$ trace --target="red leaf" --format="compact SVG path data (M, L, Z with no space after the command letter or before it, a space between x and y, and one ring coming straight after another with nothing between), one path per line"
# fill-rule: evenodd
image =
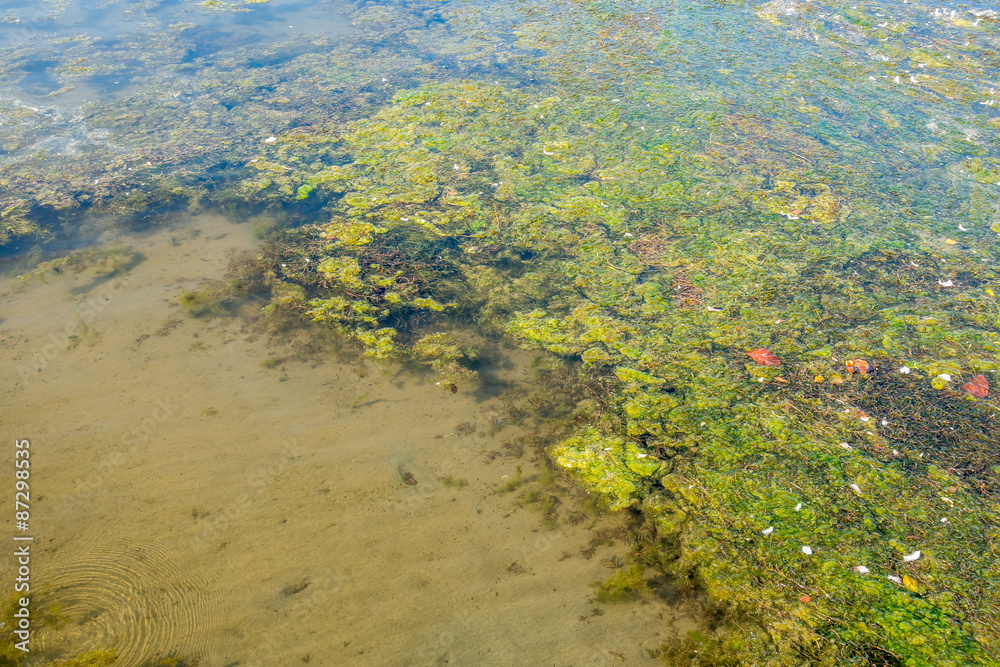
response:
M768 350L763 348L761 348L745 353L749 356L757 363L764 366L780 366L781 362L778 357Z
M977 375L969 382L963 385L963 390L978 398L985 398L988 396L990 387L986 378L982 375Z

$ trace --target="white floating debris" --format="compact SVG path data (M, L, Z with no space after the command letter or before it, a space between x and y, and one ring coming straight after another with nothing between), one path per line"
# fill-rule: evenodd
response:
M889 424L888 420L884 419L882 419L880 423L881 423L882 426L888 426Z
M813 550L808 546L803 546L801 550L803 554L807 555L811 555L813 554Z
M898 451L899 450L894 449L893 448L892 453L894 456L898 456L900 455Z
M847 443L840 443L839 446L844 449L849 451L853 450L853 447Z
M799 503L795 506L794 511L799 512L801 509L803 505L802 503Z
M627 232L623 234L625 235L624 236L628 238L633 238L633 234Z
M910 554L903 557L904 562L911 562L917 560L922 556L921 551L917 550Z
M969 231L961 224L959 224L957 228L961 231Z
M911 368L907 366L903 366L898 369L898 373L905 374L910 374L911 372Z
M902 584L902 579L896 576L892 575L888 575L887 578L897 584Z
M853 567L853 570L858 573L863 575L867 574L871 571L865 566L861 565Z
M715 308L711 306L707 306L707 311L712 312L722 312L722 309Z
M954 503L952 499L945 496L941 496L942 500L950 505L950 506L954 507Z
M953 287L954 285L953 280L949 279L944 281L938 280L938 284L943 287Z
M460 165L456 164L453 165L453 170L456 171L460 171L461 168Z
M943 373L938 375L936 379L940 379L946 382L951 382L952 380L951 375L947 373Z
M388 81L388 79L383 77L383 78L380 80L384 83Z
M274 136L270 136L263 141L266 143L273 143L277 141L277 138Z
M855 493L860 497L863 497L863 495L860 488L858 484L854 483L850 485L850 486Z
M767 535L771 534L774 530L773 526L769 526L769 527L761 531L763 535Z
M949 521L947 517L940 519L941 523L945 524L949 523Z

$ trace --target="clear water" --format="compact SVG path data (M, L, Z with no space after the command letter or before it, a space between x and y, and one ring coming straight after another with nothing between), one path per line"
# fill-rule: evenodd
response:
M779 513L759 486L742 495L711 475L728 466L777 478L778 463L732 463L728 453L759 447L749 423L785 438L767 415L779 413L843 457L803 475L816 506L836 487L922 471L912 488L936 501L925 461L944 469L994 528L1000 480L994 398L973 404L961 387L979 373L1000 389L1000 312L996 301L1000 188L1000 15L993 6L927 2L665 1L240 2L239 0L0 2L0 203L4 269L0 337L5 353L2 426L8 437L31 437L35 449L38 601L55 609L37 629L38 664L98 648L117 651L120 665L144 665L181 655L186 664L604 664L656 662L665 643L716 625L701 612L702 595L785 610L707 575L684 597L649 567L652 590L627 603L595 604L593 583L639 559L622 529L609 541L593 536L636 519L625 512L600 516L564 478L550 484L560 509L545 500L546 457L539 449L514 456L502 447L531 428L497 422L511 401L550 391L538 369L559 355L621 381L616 423L598 410L579 417L671 461L678 478L706 490L691 513L721 540L760 534ZM260 327L261 304L248 299L228 311L195 318L177 301L262 252L300 263L275 274L290 283L322 254L312 246L262 249L263 232L343 219L400 222L455 197L483 215L473 223L434 220L451 243L437 258L500 270L520 261L549 291L512 279L511 297L481 288L495 321L480 384L442 393L425 370L362 359L360 347L307 326L273 335ZM932 526L903 536L883 526L852 543L830 532L831 548L854 560L892 542L871 566L890 611L956 587L930 570L899 570L894 551L939 548L939 563L962 562L961 548L989 542L990 527L942 537L940 516ZM731 566L777 598L814 606L787 612L820 632L846 593L814 571L767 579L791 557L763 549ZM963 619L988 665L997 643L986 603ZM584 326L579 349L530 323L531 310ZM843 365L859 356L896 378L867 394ZM786 362L779 372L742 364L754 347L770 347ZM18 279L74 250L89 260ZM618 339L576 313L595 304ZM414 331L470 325L462 322L417 321ZM503 490L519 474L534 479L522 489ZM1000 578L985 564L968 577ZM465 103L483 112L456 122ZM886 485L872 503L902 494ZM894 634L878 648L899 655ZM885 577L914 576L902 590Z

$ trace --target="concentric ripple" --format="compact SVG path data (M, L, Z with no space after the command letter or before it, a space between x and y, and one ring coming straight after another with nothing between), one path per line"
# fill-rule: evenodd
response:
M117 651L119 667L137 667L165 657L180 654L193 659L204 654L211 634L214 650L218 650L219 637L212 629L224 616L225 597L212 584L189 548L176 548L148 539L119 540L74 556L70 562L62 562L44 577L43 594L38 601L41 608L55 603L63 620L56 628L38 628L35 645L41 654L58 651L81 651L101 648Z

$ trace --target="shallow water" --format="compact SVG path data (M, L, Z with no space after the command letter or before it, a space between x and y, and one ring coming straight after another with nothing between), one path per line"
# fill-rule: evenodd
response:
M993 664L1000 652L998 389L1000 385L1000 152L998 115L1000 16L993 7L923 2L628 0L301 2L66 0L0 8L0 253L14 274L78 248L128 247L20 281L7 277L2 327L13 358L6 387L14 425L27 424L59 447L39 454L38 470L55 480L40 507L52 504L51 603L64 605L69 624L37 635L51 650L77 632L71 652L110 643L133 662L178 651L212 664L280 663L304 645L319 664L508 663L527 654L559 664L651 660L665 641L678 664ZM194 317L180 306L225 276L232 246L251 253L258 288L228 311ZM651 583L642 604L588 606L593 582L636 566ZM536 405L528 426L504 423L512 402ZM600 519L583 501L586 490L620 512ZM94 603L120 560L112 606ZM545 461L558 462L566 476L549 477ZM449 331L453 348L425 335ZM631 546L639 520L647 541Z
M500 413L503 390L531 384L530 354L500 351L490 387L451 394L407 370L382 367L329 349L305 362L293 359L310 335L278 341L250 330L244 317L193 318L177 304L177 294L223 275L232 252L255 249L247 226L204 215L147 234L106 241L106 248L128 242L136 264L108 278L104 264L75 273L69 270L23 281L8 275L2 283L0 343L8 360L3 376L4 432L32 440L35 505L32 515L39 610L58 604L59 629L38 627L35 649L48 659L100 648L118 650L121 665L144 665L178 654L203 665L352 664L516 664L584 664L645 663L668 635L694 626L661 599L617 605L594 605L590 584L612 572L601 560L627 554L627 545L601 546L587 559L579 552L609 519L589 514L585 522L545 529L539 512L524 507L520 494L497 492L512 476L535 469L528 457L487 463L482 454L521 429L509 425L488 436L487 421ZM474 433L461 433L462 422L480 425ZM266 369L262 362L289 358Z

